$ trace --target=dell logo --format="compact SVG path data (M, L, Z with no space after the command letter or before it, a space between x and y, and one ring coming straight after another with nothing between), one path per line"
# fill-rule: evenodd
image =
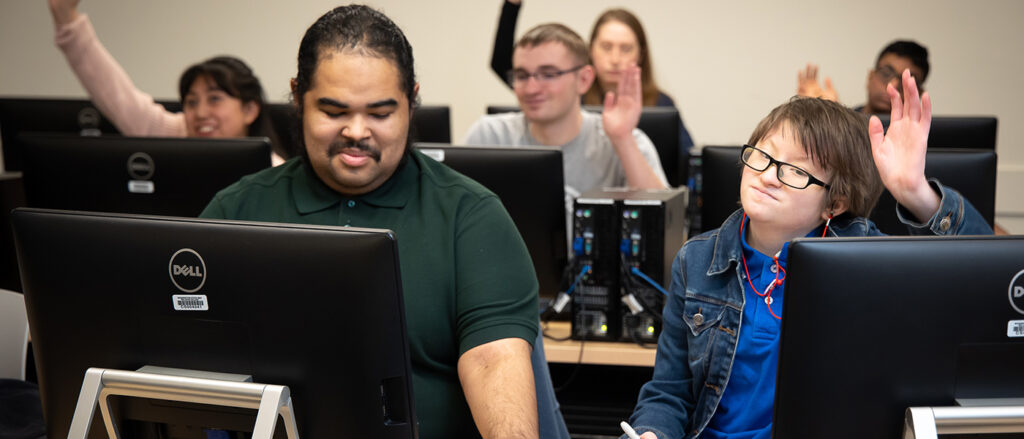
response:
M148 154L144 152L137 152L130 155L127 162L127 170L132 180L147 180L151 178L155 171L155 166L153 158Z
M1009 290L1009 298L1011 306L1019 313L1024 314L1024 270L1020 270L1013 278L1010 283Z
M205 263L202 258L195 250L184 248L175 252L171 257L168 268L170 277L174 285L180 290L187 293L193 293L201 289L205 282L206 278L206 270Z
M173 265L173 276L182 275L192 277L202 277L202 273L199 266Z

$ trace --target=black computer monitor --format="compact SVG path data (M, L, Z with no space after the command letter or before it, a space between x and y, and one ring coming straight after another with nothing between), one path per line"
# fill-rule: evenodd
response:
M87 99L59 99L0 97L0 146L3 150L4 166L8 171L18 171L22 169L22 152L16 142L18 135L25 132L46 132L95 136L121 134L110 121ZM170 111L181 111L181 103L174 101L158 101Z
M507 147L455 146L444 144L419 143L415 146L421 151L481 184L498 195L524 240L533 261L540 286L540 297L553 298L560 289L561 278L568 261L566 205L561 151L556 148L534 147Z
M661 164L670 185L674 187L687 185L689 166L685 161L681 153L680 136L682 122L678 110L673 107L643 107L637 128L644 132L653 143L658 153ZM519 107L491 105L486 108L488 114L494 114L520 111ZM602 106L583 106L586 110L598 113L604 111Z
M979 149L928 148L925 173L930 178L936 178L943 184L958 191L975 207L990 226L994 226L997 165L997 158L995 150ZM883 233L893 235L908 235L908 228L900 222L896 215L896 201L886 189L869 217Z
M928 142L928 148L962 148L995 150L997 133L997 118L993 116L933 116L931 123ZM883 126L887 128L889 123L889 115L880 115Z
M258 383L289 386L300 436L416 438L416 427L397 245L391 231L349 228L19 209L12 215L48 436L66 438L85 371L90 367L133 370L146 365L249 375ZM205 438L202 428L251 432L256 411L149 400L122 400L116 419L168 422L178 435ZM91 437L106 437L99 416L95 416ZM123 437L139 437L129 432L135 423L128 423ZM192 299L193 306L182 306L181 295Z
M718 228L735 211L740 207L739 198L739 190L743 165L740 160L741 146L706 146L701 149L701 175L700 210L701 214L700 223L700 231L702 232Z
M27 206L45 208L184 216L197 216L218 191L247 175L270 166L270 145L266 138L213 139L197 138L143 138L112 136L89 137L48 134L24 133L17 140L25 153L23 176Z
M781 332L781 340L772 437L900 438L907 407L954 406L957 399L1024 397L1024 374L1019 373L1024 360L1024 275L1024 236L981 237L898 237L795 240L790 247Z

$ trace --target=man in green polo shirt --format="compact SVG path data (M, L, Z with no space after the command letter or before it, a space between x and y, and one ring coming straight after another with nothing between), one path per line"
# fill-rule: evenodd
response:
M292 80L292 90L301 123L304 154L281 165L247 177L218 193L204 211L202 217L363 227L388 228L396 233L400 258L417 414L422 438L507 437L538 438L536 398L530 361L531 343L537 335L537 281L525 246L499 200L482 186L411 149L408 137L410 117L417 95L411 47L399 28L382 14L364 6L344 6L328 12L308 29L299 48L297 77Z

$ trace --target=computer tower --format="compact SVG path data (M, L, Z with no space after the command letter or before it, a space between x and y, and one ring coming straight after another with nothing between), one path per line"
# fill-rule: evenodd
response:
M575 267L579 270L588 265L591 270L583 275L573 295L572 308L572 336L577 339L618 340L648 343L656 341L661 328L660 315L665 302L665 292L671 282L671 268L674 257L688 236L687 208L689 191L685 187L677 189L650 191L626 191L604 190L586 192L577 200L573 214Z

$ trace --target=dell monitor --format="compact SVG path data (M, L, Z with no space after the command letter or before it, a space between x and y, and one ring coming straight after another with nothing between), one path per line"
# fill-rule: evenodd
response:
M662 167L670 186L675 187L687 185L689 165L681 153L680 137L682 129L682 122L678 110L672 107L643 107L637 128L644 132L651 141L657 150ZM495 114L520 111L519 107L513 106L499 106L493 105L486 108L487 114ZM584 109L600 114L604 107L597 106L585 106Z
M66 438L85 371L91 367L131 370L151 366L248 375L257 383L289 386L300 437L358 437L415 438L417 433L397 247L394 235L385 230L22 209L12 215L48 437ZM133 423L160 423L158 437L206 438L204 430L252 431L256 411L141 399L124 399L114 417L126 421L125 437L145 436L130 433ZM95 417L90 437L106 437L99 416Z
M568 261L566 205L561 151L555 148L535 147L503 147L457 146L442 144L419 143L415 145L420 151L481 184L498 196L514 222L528 249L539 281L539 290L541 298L552 298L559 292L563 273Z
M978 237L904 237L797 239L790 246L783 310L773 426L774 438L901 438L906 408L984 404L983 399L1024 398L1024 376L1019 369L1024 363L1024 236L982 236Z
M27 206L44 208L183 216L198 216L217 192L245 176L270 166L270 146L267 138L212 139L198 138L141 138L114 136L87 137L52 134L25 133L17 138L25 153L23 176Z
M23 152L16 142L19 134L26 132L42 132L89 136L120 134L117 129L88 99L6 98L0 98L0 145L3 151L3 161L7 171L21 171ZM175 101L160 101L168 111L180 111L181 107L180 103Z
M997 118L993 116L933 116L930 128L928 142L928 148L962 148L995 150L997 133ZM889 115L879 115L882 124L887 130L890 119Z

